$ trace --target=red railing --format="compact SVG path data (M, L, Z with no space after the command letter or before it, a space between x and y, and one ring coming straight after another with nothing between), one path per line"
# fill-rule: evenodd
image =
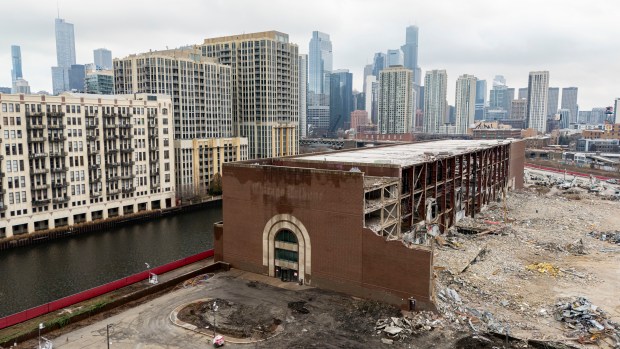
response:
M198 254L160 266L103 285L75 294L14 314L5 317L0 319L0 329L8 327L34 318L75 304L133 284L149 278L149 271L159 275L213 256L215 250L208 250Z
M546 167L538 165L526 163L524 167L529 167L542 170L564 174L564 170L554 168ZM568 175L583 177L588 177L588 179L590 175L585 173L576 172L567 170L566 173ZM603 176L593 175L596 178L604 181L607 180L612 178Z

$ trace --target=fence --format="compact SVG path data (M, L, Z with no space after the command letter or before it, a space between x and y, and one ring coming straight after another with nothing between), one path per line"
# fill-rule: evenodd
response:
M5 317L0 319L0 329L8 327L60 309L62 309L75 304L136 283L149 278L149 273L162 274L170 271L208 258L214 256L214 250L212 249L188 257L129 276L125 278L121 279L75 294L14 314Z
M565 171L553 168L546 167L538 165L530 164L526 164L525 167L529 167L542 170L559 173L564 175ZM585 177L589 178L590 175L588 174L578 172L570 171L566 171L567 176L568 175L581 177ZM604 181L610 179L610 177L598 176L599 175L594 175L592 176L596 178Z

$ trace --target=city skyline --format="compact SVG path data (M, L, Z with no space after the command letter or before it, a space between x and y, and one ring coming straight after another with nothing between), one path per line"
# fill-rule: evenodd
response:
M394 12L377 2L367 2L364 6L324 3L303 10L304 16L275 16L263 6L237 1L215 4L196 4L195 10L188 12L181 7L164 14L154 10L137 20L131 13L145 10L137 4L123 4L124 14L113 13L114 2L104 8L78 6L77 2L65 0L60 3L60 17L74 24L77 61L81 64L91 63L93 50L102 46L112 50L114 57L123 57L132 53L178 47L213 36L268 30L278 30L289 34L292 42L299 45L301 53L307 53L307 41L313 30L329 33L334 46L334 69L349 69L353 74L354 89L362 90L364 65L371 63L374 53L398 47L405 42L404 28L413 24L419 27L419 65L424 72L434 69L445 69L449 76L448 86L454 87L457 76L471 74L489 81L495 75L504 75L510 87L526 87L529 71L549 70L552 77L550 85L556 87L578 86L580 90L579 105L582 110L611 105L620 92L620 82L607 76L620 69L620 62L611 58L617 48L606 44L620 34L620 28L613 26L613 13L617 13L618 5L611 1L593 4L539 3L527 1L517 8L511 8L509 16L505 7L489 1L479 1L477 6L451 2L452 11L444 11L436 4L402 2L399 7L407 10ZM54 23L57 13L55 4L24 2L7 4L7 11L29 12L25 18L8 18L0 24L0 30L5 33L14 28L29 28L23 31L11 31L0 39L0 86L10 86L10 45L22 46L23 64L33 91L52 90L50 66L55 65ZM107 26L106 21L111 16L127 25L120 27ZM578 17L583 25L575 26L564 20L568 17ZM355 12L343 17L339 7L355 8ZM143 35L144 39L136 43L127 32ZM449 87L448 99L453 101L455 90ZM272 1L273 7L284 6L283 2ZM241 12L242 20L230 21ZM605 54L596 54L602 47L606 48ZM597 28L596 32L583 30L590 27ZM539 6L536 12L528 11L534 6ZM486 11L475 11L482 6Z

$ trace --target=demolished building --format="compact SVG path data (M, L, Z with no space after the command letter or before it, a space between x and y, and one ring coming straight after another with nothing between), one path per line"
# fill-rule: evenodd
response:
M508 188L522 188L525 142L513 140L490 141L445 140L439 141L382 146L326 153L223 164L223 221L215 226L215 258L240 269L399 305L404 308L433 309L433 237L443 232L463 217L475 214L485 205L502 197Z

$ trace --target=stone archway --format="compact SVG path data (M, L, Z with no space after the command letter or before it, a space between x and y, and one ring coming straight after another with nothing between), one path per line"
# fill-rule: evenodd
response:
M310 238L306 228L300 220L289 214L278 214L271 218L264 227L263 236L263 265L268 267L269 276L275 276L275 240L277 233L283 230L288 230L294 234L297 239L298 251L298 268L299 278L303 279L305 283L310 283L311 267L311 247Z

